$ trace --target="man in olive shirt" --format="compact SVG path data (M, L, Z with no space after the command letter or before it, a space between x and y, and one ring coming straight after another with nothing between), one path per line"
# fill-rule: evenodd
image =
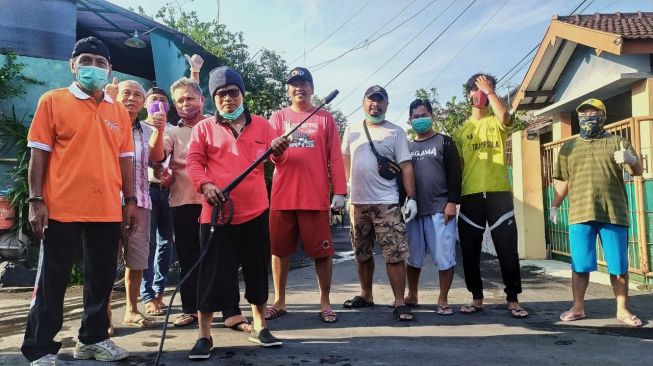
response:
M603 127L606 121L606 108L602 101L595 99L589 99L579 105L577 111L579 116L580 136L563 144L559 153L553 176L556 181L554 198L549 213L549 219L556 225L558 208L567 194L569 198L569 233L572 275L573 306L559 316L562 321L573 321L585 318L584 305L584 297L589 281L589 273L597 269L596 248L596 236L600 236L601 242L617 304L616 318L630 327L642 327L642 321L628 310L628 251L627 247L628 225L628 207L622 169L626 169L630 175L642 175L642 164L629 141L622 137L608 133Z

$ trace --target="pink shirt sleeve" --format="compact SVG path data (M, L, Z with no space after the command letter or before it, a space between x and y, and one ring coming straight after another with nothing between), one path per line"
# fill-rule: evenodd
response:
M330 175L333 188L334 194L345 195L347 194L345 171L338 130L334 119L331 117L329 118L331 127L327 131L327 142L326 144L328 151L330 166Z
M186 169L188 174L196 188L197 192L201 192L201 188L204 183L211 182L206 173L207 159L207 139L205 127L207 125L203 124L202 125L198 125L193 128L186 161Z

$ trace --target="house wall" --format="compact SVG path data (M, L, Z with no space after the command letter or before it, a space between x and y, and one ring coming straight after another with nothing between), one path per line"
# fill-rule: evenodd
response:
M622 74L642 72L651 72L651 66L649 54L636 54L616 55L604 52L597 56L594 49L585 46L579 45L575 51L565 69L560 76L555 88L556 100L564 100L579 95L589 93L605 85L610 81L620 79Z

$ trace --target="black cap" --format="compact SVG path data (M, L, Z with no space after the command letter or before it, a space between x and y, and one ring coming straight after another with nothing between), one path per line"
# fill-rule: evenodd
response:
M311 74L308 70L308 69L300 67L295 67L288 74L286 83L288 84L299 79L303 80L308 81L312 84L313 84L313 79Z
M163 95L164 96L168 99L169 99L166 93L162 88L156 87L152 87L146 92L145 99L147 99L150 95L155 94Z
M382 96L387 100L388 100L388 95L385 89L379 85L375 85L368 88L365 93L365 97L368 98L374 94L378 94Z
M222 66L214 69L210 71L209 76L209 91L213 97L216 90L225 86L232 84L238 86L240 90L243 97L245 93L245 88L243 80L239 72L233 69L226 66Z
M90 37L83 38L77 41L74 48L72 53L71 58L78 56L81 54L86 53L98 55L105 57L110 63L111 61L109 50L105 43L98 39L92 36L88 36Z

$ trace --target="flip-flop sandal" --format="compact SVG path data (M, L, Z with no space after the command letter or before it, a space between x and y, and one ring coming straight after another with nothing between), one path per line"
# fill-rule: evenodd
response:
M324 323L334 323L338 320L336 312L331 309L321 311L319 314L320 320Z
M643 326L643 322L635 315L630 316L632 317L618 317L617 320L618 320L627 326L633 328L638 328Z
M480 312L484 311L483 310L483 306L478 306L471 304L465 304L467 305L463 305L460 309L459 312L463 314L472 314Z
M529 314L524 308L520 307L516 307L514 308L510 308L506 309L510 312L510 314L513 318L517 318L520 319L525 318L529 316Z
M173 323L173 326L178 327L184 327L195 323L199 320L198 319L197 315L193 314L183 314L178 317L177 317Z
M400 305L394 308L396 309L393 311L393 315L396 320L401 321L412 321L415 319L414 315L408 306L404 305Z
M134 327L147 328L153 328L158 326L159 324L156 320L144 317L145 316L140 315L128 321L123 320L122 324L125 325Z
M580 320L585 318L585 314L583 313L577 313L570 311L566 311L560 314L560 321L567 322Z
M268 320L272 320L287 314L287 310L283 309L277 309L271 306L266 308L266 312L265 319Z
M243 320L231 326L225 326L235 331L238 331L247 333L251 333L251 332L253 328L251 324L246 320Z
M436 310L436 314L439 315L446 316L450 316L454 314L453 309L449 306L438 305Z
M359 308L375 306L373 301L368 301L362 297L360 296L355 296L351 299L345 301L343 305L344 308Z

